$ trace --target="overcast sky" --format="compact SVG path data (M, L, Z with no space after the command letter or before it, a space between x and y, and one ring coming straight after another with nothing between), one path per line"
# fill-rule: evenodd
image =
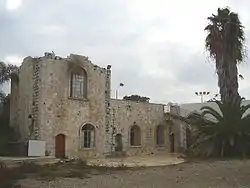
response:
M24 56L42 56L45 51L54 51L57 55L65 57L71 53L75 53L87 56L96 64L101 66L112 65L112 96L120 82L124 82L124 87L119 89L119 96L137 94L150 97L152 102L163 103L173 102L180 103L199 102L200 98L194 95L194 91L208 91L213 93L205 99L209 99L218 92L217 79L213 63L209 60L204 47L205 32L204 27L208 23L206 18L216 11L218 7L229 6L232 11L238 12L245 29L247 41L245 45L249 46L250 24L249 0L145 0L17 0L0 0L0 60L20 65ZM240 94L248 99L250 98L250 66L246 58L246 64L240 66L239 70L246 80L240 80Z

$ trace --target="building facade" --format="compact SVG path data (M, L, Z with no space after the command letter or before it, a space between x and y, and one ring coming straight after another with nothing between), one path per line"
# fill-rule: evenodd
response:
M108 156L113 154L130 155L156 154L161 153L177 152L181 144L179 127L179 123L166 118L165 105L142 102L137 102L114 99L111 99L111 66L109 65L105 68L100 67L92 63L87 57L73 54L65 58L58 57L51 53L46 53L43 57L36 58L26 57L21 66L19 72L18 79L13 79L11 83L10 124L20 132L21 136L21 140L42 140L46 142L46 154L58 157L80 157L87 158Z

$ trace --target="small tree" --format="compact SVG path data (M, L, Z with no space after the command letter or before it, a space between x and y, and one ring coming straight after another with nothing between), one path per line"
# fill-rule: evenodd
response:
M10 139L12 130L11 129L9 125L9 105L10 99L9 101L9 96L7 96L3 99L2 100L1 106L0 119L0 155L6 155L7 153L6 148L6 144Z
M124 95L123 100L127 100L139 102L149 102L150 98L137 95L131 95L129 96L125 96Z
M8 64L3 63L5 62L0 62L0 109L1 107L0 114L0 155L6 155L8 152L6 146L7 142L14 139L18 136L17 135L13 128L11 128L9 123L10 113L10 96L5 94L1 89L1 87L2 85L10 80L12 76L17 75L18 67L14 65Z
M5 64L4 62L0 62L0 102L4 102L3 101L5 98L5 94L1 89L1 87L2 85L10 80L12 75L16 75L17 70L18 72L18 67L14 65L10 64Z

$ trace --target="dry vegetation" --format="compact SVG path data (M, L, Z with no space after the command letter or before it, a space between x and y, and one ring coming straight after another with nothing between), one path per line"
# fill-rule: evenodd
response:
M54 180L57 178L78 178L80 179L87 178L91 175L96 175L100 174L109 173L115 170L125 170L129 168L122 166L114 168L110 168L94 166L87 166L85 161L77 160L69 162L65 161L61 161L57 163L49 165L38 165L32 162L23 162L19 167L8 168L5 164L0 162L0 188L7 188L11 187L17 183L21 179L30 178L34 178L38 180L49 181Z
M229 188L245 188L250 187L250 181L249 177L250 173L250 160L244 160L208 160L190 161L186 163L175 165L159 167L135 168L129 168L122 166L117 168L97 167L93 167L87 166L83 161L77 161L65 163L58 163L53 165L41 166L36 165L33 163L25 163L18 168L14 168L10 169L2 166L0 173L1 188L9 188L16 184L17 188L19 184L26 188L49 187L59 188L64 187L73 187L78 188L90 187L114 188L121 187L128 188L132 187L145 188L150 188L154 187L161 188Z

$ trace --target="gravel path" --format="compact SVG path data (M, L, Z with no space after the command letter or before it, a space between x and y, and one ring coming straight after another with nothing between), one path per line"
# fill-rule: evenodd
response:
M48 188L52 187L57 188L108 188L250 188L250 161L230 160L232 161L213 161L191 162L172 166L158 167L148 167L143 169L123 170L119 171L115 170L108 173L96 175L90 174L88 178L82 179L70 178L58 179L54 181L41 181L34 179L28 179L20 180L20 184L25 188Z

